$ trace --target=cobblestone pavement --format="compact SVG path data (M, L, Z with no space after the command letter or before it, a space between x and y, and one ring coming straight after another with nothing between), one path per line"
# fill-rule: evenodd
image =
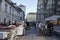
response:
M28 32L26 36L17 36L17 40L60 40L60 38L54 35L52 36L37 36L37 32L35 28L33 27L32 27L29 32Z

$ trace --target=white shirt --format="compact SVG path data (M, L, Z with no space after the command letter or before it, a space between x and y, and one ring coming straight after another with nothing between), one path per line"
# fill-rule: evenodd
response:
M39 23L39 28L41 28L41 23Z
M45 24L43 23L39 23L39 28L43 28Z
M47 29L47 23L45 26L45 29Z

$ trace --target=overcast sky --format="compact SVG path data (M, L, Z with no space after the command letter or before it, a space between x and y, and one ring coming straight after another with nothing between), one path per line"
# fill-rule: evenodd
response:
M12 0L15 4L16 2L18 6L19 5L22 4L26 6L26 16L27 14L27 13L32 12L36 12L37 10L37 0Z

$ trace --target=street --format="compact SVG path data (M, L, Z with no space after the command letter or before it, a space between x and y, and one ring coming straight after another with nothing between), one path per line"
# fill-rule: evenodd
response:
M60 40L60 0L0 0L0 40Z
M17 36L17 40L60 40L60 38L59 37L55 35L49 36L37 36L37 32L38 33L35 27L31 27L31 28L28 32L26 36Z

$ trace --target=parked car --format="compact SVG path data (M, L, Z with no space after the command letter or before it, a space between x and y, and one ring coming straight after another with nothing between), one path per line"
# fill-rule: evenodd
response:
M0 40L4 40L8 38L8 32L0 32Z

